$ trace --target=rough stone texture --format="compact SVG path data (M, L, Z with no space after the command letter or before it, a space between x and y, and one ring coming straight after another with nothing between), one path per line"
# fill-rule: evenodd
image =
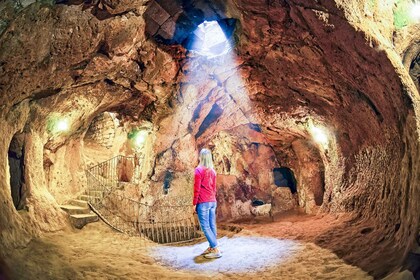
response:
M102 146L109 148L113 146L113 142L115 137L115 133L117 124L111 114L106 112L101 115L97 117L93 120L86 133L85 138L85 142L89 141L90 142L96 143Z
M419 42L420 28L418 24L415 25L407 26L395 32L395 47L397 51L401 56L404 67L408 70L413 81L418 91L420 88L419 81L420 73L419 64L420 60L419 59L420 47Z
M192 170L197 164L197 154L200 148L209 147L213 152L218 178L219 219L229 220L252 215L252 199L273 203L274 212L289 209L296 203L307 212L350 212L355 218L318 237L317 244L334 250L340 257L380 278L401 264L418 232L420 203L418 130L420 126L418 93L406 67L419 55L416 47L410 47L418 33L414 26L409 32L398 31L394 39L393 7L352 1L324 0L309 4L305 1L262 1L236 0L209 12L209 1L196 1L182 13L191 17L187 22L197 24L206 19L232 17L238 20L235 49L231 54L210 60L190 54L178 45L159 45L146 34L171 35L171 25L164 19L182 17L169 7L172 1L104 1L72 5L46 5L37 2L17 9L10 0L1 3L0 68L0 128L2 135L0 150L0 258L6 249L26 244L31 237L65 227L67 223L57 203L85 190L84 170L91 165L121 153L127 155L136 153L125 136L134 128L148 120L150 134L141 152L144 157L141 180L137 195L151 202L166 200L162 188L166 172L170 169L174 174L168 198L180 197L181 203L191 203ZM24 210L16 212L11 195L9 165L7 158L10 143L16 133L24 135L25 172ZM105 112L117 112L126 125L125 130L117 128L113 147L93 155L95 149L84 143L84 137L93 120ZM297 175L297 199L281 189L273 189L272 168L282 166L288 167ZM63 116L70 120L70 130L65 133L53 133L49 128L50 120ZM314 142L309 131L315 126L326 127L330 141L325 145ZM192 26L175 26L183 29Z
M270 215L270 213L272 206L271 204L264 204L264 205L252 207L251 209L251 213L256 216L266 216Z
M272 194L273 198L272 203L272 213L275 214L281 212L282 212L293 209L298 205L298 201L296 199L296 195L292 194L289 188L279 187L272 187Z

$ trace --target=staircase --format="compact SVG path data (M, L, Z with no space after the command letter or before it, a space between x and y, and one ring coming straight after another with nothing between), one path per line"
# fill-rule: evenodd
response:
M88 204L89 196L85 195L81 195L78 199L73 199L68 202L68 204L60 205L60 208L68 213L73 226L79 229L83 228L86 224L98 221L99 217L94 213L91 210Z
M198 221L192 216L190 204L179 198L167 199L155 201L152 205L127 197L120 187L121 182L129 182L133 184L138 184L141 176L141 157L117 156L98 164L86 170L87 188L84 195L80 195L77 199L72 200L66 205L59 206L70 215L71 222L76 228L81 229L88 223L101 220L115 230L126 234L139 236L158 243L172 243L185 242L200 237Z
M131 163L132 166L135 166L134 161L137 159L133 157L117 156L98 164L86 170L87 182L88 187L84 195L80 195L77 199L73 199L64 205L60 205L60 208L68 213L73 226L79 229L83 228L88 223L99 221L99 216L95 213L91 211L91 207L101 207L105 194L110 192L114 186L118 184L117 166L123 161Z

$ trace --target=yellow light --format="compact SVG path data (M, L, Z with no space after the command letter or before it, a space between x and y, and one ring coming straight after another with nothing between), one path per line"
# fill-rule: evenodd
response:
M326 131L322 128L314 126L313 126L311 127L310 128L310 132L314 140L315 141L319 144L323 145L325 147L327 146L329 141Z
M420 3L417 3L413 4L413 5L411 9L410 14L413 19L419 20L420 18Z
M55 126L55 131L58 132L64 132L69 130L69 124L67 119L61 119L59 120L58 120Z
M145 143L147 134L144 132L138 132L134 138L134 144L137 146L141 146Z

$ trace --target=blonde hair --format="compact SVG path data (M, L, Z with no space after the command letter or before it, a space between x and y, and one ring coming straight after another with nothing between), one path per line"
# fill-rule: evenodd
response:
M207 168L211 168L214 169L214 168L211 151L205 148L201 150L200 153L199 159L200 161L199 165L203 166Z

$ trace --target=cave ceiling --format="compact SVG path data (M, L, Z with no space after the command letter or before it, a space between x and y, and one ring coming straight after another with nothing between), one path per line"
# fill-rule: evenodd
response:
M0 126L5 131L0 152L6 155L14 135L21 137L27 158L25 174L32 203L54 211L43 176L36 176L55 166L58 175L64 170L72 176L64 155L79 156L83 137L94 119L105 112L117 112L120 118L136 122L146 121L153 124L154 143L150 150L148 183L157 185L169 166L180 176L178 186L187 185L185 171L192 166L196 150L207 145L221 158L227 181L240 190L252 188L228 174L238 162L225 160L223 152L256 164L251 168L240 167L242 178L249 175L250 169L258 180L261 166L266 167L265 183L269 186L270 164L289 163L291 168L310 187L316 173L320 190L317 205L330 212L349 211L357 216L350 234L346 225L321 237L320 243L332 241L338 255L372 273L382 276L400 263L399 257L406 254L418 224L418 158L418 94L408 72L418 86L418 28L395 30L383 26L393 20L392 7L378 8L373 14L360 7L360 1L323 0L317 1L289 0L280 1L222 0L172 1L168 0L22 1L0 1ZM210 59L195 51L190 36L203 36L193 31L205 21L217 21L232 44L230 52ZM71 120L70 130L66 136L51 137L48 131L49 119L64 115ZM5 223L10 221L15 232L20 232L21 222L13 208L2 204L0 220ZM308 128L318 125L327 129L330 142L325 145L314 143ZM53 228L58 216L49 224L35 212L28 225L47 231ZM0 181L9 182L7 163L1 162ZM346 256L341 252L352 252L362 245L368 251ZM9 197L10 188L2 188L0 198ZM412 34L409 40L400 40L405 34ZM383 244L371 246L380 237ZM11 235L10 240L19 239L20 234ZM223 149L225 144L236 149ZM75 162L73 168L82 169Z
M308 5L301 1L274 1L270 2L240 1L229 2L187 1L83 1L62 1L53 6L36 3L25 8L25 13L18 14L2 34L0 79L2 106L7 110L25 100L47 107L53 104L58 111L65 111L73 106L61 100L77 102L77 94L94 101L96 111L117 110L138 120L143 113L149 120L157 120L170 113L179 101L177 93L191 78L188 73L194 71L208 71L218 84L213 89L218 87L230 94L235 104L215 98L224 107L239 106L246 119L237 123L256 123L276 142L281 134L286 136L281 141L286 145L295 137L301 137L300 133L279 120L288 119L290 126L306 122L308 118L314 118L337 131L337 138L350 138L358 145L367 134L373 140L377 134L399 129L393 125L399 111L405 109L401 104L401 86L385 53L378 48L378 42L353 29L345 19L343 12L330 1ZM234 37L235 67L215 67L198 59L192 59L182 44L196 26L204 20L222 19L237 19ZM241 88L231 89L238 85L229 85L233 72L242 80ZM228 119L223 113L218 123L220 127L232 127ZM240 89L249 101L243 102L240 94L234 95ZM230 108L230 113L238 109Z

